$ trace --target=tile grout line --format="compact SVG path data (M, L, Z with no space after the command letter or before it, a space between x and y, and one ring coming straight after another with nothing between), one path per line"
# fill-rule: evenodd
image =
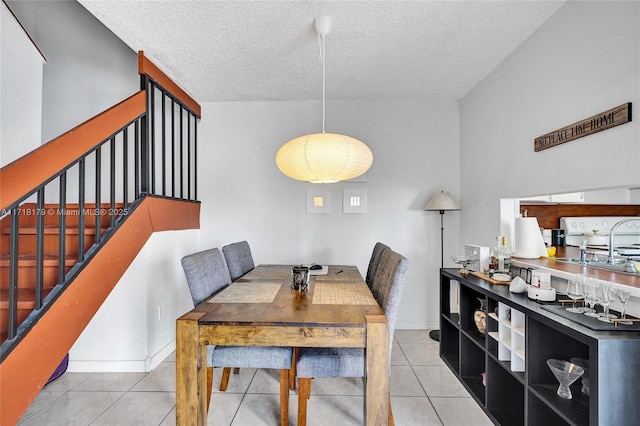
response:
M424 387L417 374L412 363L404 351L403 345L399 343L399 346L408 362L410 367L425 395L430 405L438 419L441 425L444 425L443 419L441 417L439 413L431 400L431 398ZM439 355L439 343L438 345L438 357Z

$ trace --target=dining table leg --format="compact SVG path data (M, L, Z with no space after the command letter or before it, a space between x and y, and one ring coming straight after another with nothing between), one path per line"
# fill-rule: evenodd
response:
M198 319L205 313L197 312L191 312L184 315L176 321L176 422L178 426L206 425L207 421L207 380L206 376L207 364L207 347L199 342L199 328Z
M388 425L389 412L389 327L385 315L365 315L366 325L366 338L365 361L366 365L365 380L365 396L364 413L365 425L373 426L384 425Z

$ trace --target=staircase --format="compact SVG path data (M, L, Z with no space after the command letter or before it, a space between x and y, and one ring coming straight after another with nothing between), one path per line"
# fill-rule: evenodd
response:
M17 277L17 326L19 326L36 307L38 303L37 269L39 242L37 236L37 216L43 215L42 260L42 299L46 298L49 294L79 260L83 258L91 247L108 228L110 221L110 216L105 214L110 207L106 204L97 209L95 204L85 205L82 216L84 228L80 227L80 209L78 205L68 205L63 211L58 204L45 204L44 209L38 209L34 203L24 203L19 210ZM0 344L6 340L8 335L10 266L11 259L10 252L11 218L10 214L0 220ZM62 213L65 218L66 225L64 234L61 233L60 224ZM116 218L125 210L121 203L115 208ZM63 267L60 271L60 247L64 247ZM96 230L99 223L99 231L96 236ZM64 235L62 243L60 235Z
M197 121L200 117L200 106L153 64L139 51L137 68L141 78L140 91L59 137L0 169L0 425L16 424L154 231L199 229L200 204L197 200Z

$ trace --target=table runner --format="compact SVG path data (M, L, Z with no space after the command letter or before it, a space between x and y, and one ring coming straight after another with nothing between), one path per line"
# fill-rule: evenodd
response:
M266 280L270 280L274 281L279 280L285 280L289 275L291 273L292 267L287 265L260 265L253 269L238 279L236 282L249 281Z
M354 282L343 282L336 284L317 282L314 287L313 304L333 304L356 305L375 305L376 301L372 297L367 287L360 283Z
M272 303L281 286L281 282L236 282L232 284L223 290L207 303Z

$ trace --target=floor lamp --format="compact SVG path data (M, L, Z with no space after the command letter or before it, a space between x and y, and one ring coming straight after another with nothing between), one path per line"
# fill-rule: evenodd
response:
M426 211L439 211L441 219L441 268L444 267L444 232L443 219L445 211L454 211L461 210L459 206L449 193L443 191L431 197L424 209ZM439 330L433 330L429 332L429 336L432 340L439 341Z

